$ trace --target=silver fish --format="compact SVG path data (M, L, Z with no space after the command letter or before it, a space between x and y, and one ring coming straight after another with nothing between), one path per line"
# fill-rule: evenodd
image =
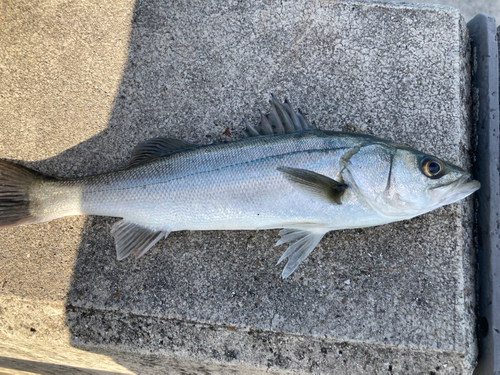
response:
M46 176L15 163L0 160L0 228L43 222L70 215L98 215L124 218L113 225L111 232L115 240L118 260L124 259L132 253L139 257L172 231L189 230L249 230L281 228L278 244L289 243L289 247L277 263L289 258L281 277L288 277L317 245L325 234L332 230L369 227L411 218L465 198L481 187L478 181L469 181L470 174L457 166L397 143L366 135L317 130L306 119L301 111L294 112L287 100L282 105L272 96L270 114L263 115L257 128L247 125L246 133L249 137L238 142L200 145L169 138L157 138L138 144L128 164L122 171L75 179L62 179Z

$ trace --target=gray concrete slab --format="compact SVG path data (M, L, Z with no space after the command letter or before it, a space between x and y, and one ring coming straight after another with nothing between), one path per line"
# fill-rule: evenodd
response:
M169 136L202 143L223 139L236 140L242 136L241 115L256 121L257 108L265 108L270 91L290 98L324 129L359 131L398 141L469 168L470 75L468 37L464 21L457 11L441 6L312 1L268 2L194 2L170 3L148 1L108 4L85 2L20 7L3 3L4 28L0 52L1 157L24 160L41 171L67 177L107 171L122 166L136 142L156 136ZM115 261L114 246L109 230L115 219L71 218L1 232L0 294L3 299L0 329L4 335L71 345L95 352L105 352L119 364L131 369L127 356L158 357L161 368L171 368L165 358L194 361L202 366L238 366L242 369L313 372L471 372L476 355L475 329L474 258L471 199L409 221L375 228L332 232L290 278L281 281L281 268L274 265L285 248L274 248L278 231L240 232L179 232L157 245L140 261ZM66 307L65 323L53 322L43 309L20 309L27 302Z
M500 2L496 0L432 0L428 1L405 1L411 3L420 3L437 4L449 6L458 9L468 23L471 19L475 16L480 13L487 14L493 16L496 20L500 20Z

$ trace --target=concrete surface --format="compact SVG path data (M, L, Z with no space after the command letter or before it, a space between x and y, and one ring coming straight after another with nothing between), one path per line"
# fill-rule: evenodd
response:
M176 3L148 1L105 3L98 2L2 3L0 57L0 156L24 161L43 172L67 177L107 171L122 166L136 143L154 136L169 136L202 143L242 137L241 115L255 122L258 108L265 108L270 92L291 97L321 128L365 132L407 144L468 168L470 84L468 37L463 18L456 10L439 6L329 2L325 1L205 2L191 1ZM381 227L331 233L289 279L280 280L281 267L274 266L285 247L274 248L278 231L243 232L179 232L158 244L140 261L117 261L109 227L117 220L93 217L67 219L0 232L0 332L4 337L23 340L58 351L66 345L106 354L118 364L136 373L142 362L133 358L157 359L155 371L172 369L171 361L196 363L197 371L286 371L351 373L398 372L470 373L476 356L475 328L474 259L471 228L471 199L415 219Z
M250 375L262 375L264 371L239 365L202 363L186 359L175 358L156 355L147 355L135 353L120 353L104 349L94 350L90 352L74 348L67 344L52 346L32 338L24 338L0 335L0 374L10 375L41 374L47 375L66 374L96 374L101 375L124 374L148 374L152 373L173 375L190 374L229 374L242 373ZM275 373L271 371L266 373ZM281 371L280 373L289 373Z
M488 14L494 17L497 21L500 20L500 2L497 0L433 0L429 1L405 1L411 3L418 3L439 4L448 6L453 7L459 10L464 17L467 22L475 16L480 13Z
M24 338L0 335L0 374L25 374L29 373L46 374L81 374L98 373L103 375L108 374L133 374L133 372L123 366L119 365L109 357L103 354L91 353L74 348L67 344L63 344L55 347L38 342L30 338Z

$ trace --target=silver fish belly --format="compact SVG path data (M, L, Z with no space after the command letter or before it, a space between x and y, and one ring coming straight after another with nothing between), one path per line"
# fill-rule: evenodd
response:
M248 230L282 228L280 243L291 243L279 261L289 258L281 276L289 276L315 247L327 231L372 226L410 218L464 198L479 188L478 181L468 181L470 175L460 168L437 158L392 142L365 135L334 132L312 129L300 112L295 113L287 102L281 104L273 97L271 114L263 115L259 128L247 127L248 138L238 142L207 145L198 145L167 138L159 138L144 142L137 146L127 167L121 171L83 178L63 180L45 176L14 163L0 160L0 228L45 221L64 216L82 214L122 217L112 228L119 260L133 253L139 257L170 232L182 230Z

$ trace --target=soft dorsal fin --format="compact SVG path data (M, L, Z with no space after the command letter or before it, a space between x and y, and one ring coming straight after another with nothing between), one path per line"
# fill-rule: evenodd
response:
M275 96L271 94L272 99L269 101L271 106L269 113L265 114L261 112L261 117L260 122L257 126L253 126L246 124L246 128L243 132L245 136L250 137L265 135L290 133L310 129L315 129L315 124L311 125L306 119L299 107L298 112L294 112L294 110L286 97L284 103L280 103Z
M168 138L156 138L144 141L138 144L132 152L132 155L125 168L130 168L150 161L157 158L167 156L182 151L194 148L201 146L200 145L172 138Z

